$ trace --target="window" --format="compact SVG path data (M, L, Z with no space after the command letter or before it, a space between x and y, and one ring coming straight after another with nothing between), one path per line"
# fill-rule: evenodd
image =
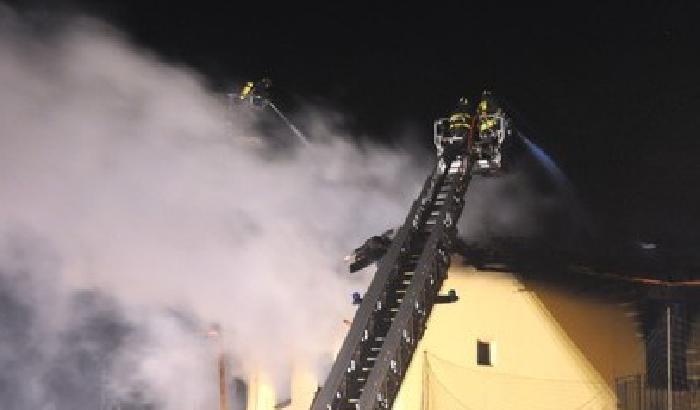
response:
M477 365L486 366L492 366L491 355L491 348L490 343L485 341L477 340Z

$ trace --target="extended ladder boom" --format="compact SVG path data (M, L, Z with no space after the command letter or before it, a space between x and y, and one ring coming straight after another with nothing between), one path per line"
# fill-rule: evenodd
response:
M427 321L434 305L442 298L438 295L450 264L450 255L456 235L456 225L464 206L464 196L471 178L473 166L481 157L472 151L472 135L479 142L480 135L472 132L477 122L467 114L445 120L444 135L436 135L439 156L437 165L427 180L387 252L380 262L374 277L355 315L352 325L327 379L312 404L312 410L370 410L391 408L398 394L401 384L418 344L424 333Z
M464 195L469 178L468 170L462 159L453 161L450 167L441 162L429 177L387 253L380 263L378 270L356 314L349 332L328 378L313 405L313 410L360 409L389 409L395 398L414 351L423 334L426 322L449 265L449 252L455 232L455 224L461 213Z

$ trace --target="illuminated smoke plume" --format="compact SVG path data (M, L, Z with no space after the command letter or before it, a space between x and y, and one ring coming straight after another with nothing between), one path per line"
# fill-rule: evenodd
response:
M262 113L253 111L229 112L221 97L208 92L197 72L168 64L152 54L129 45L120 32L85 17L37 25L0 6L0 290L0 407L4 410L65 410L107 408L116 401L167 410L216 408L216 355L220 346L206 335L211 322L221 325L223 349L231 359L233 375L244 375L261 368L282 382L297 359L310 364L322 376L330 364L335 343L347 329L343 319L352 319L351 292L365 290L370 275L347 276L342 257L368 237L400 223L429 170L403 153L366 145L362 148L352 144L327 113L306 109L303 125L315 142L309 145L268 144L269 139L295 138L291 135L269 135L256 130ZM557 197L533 192L528 175L519 172L496 181L476 178L469 192L461 233L469 240L504 234L531 234L540 228L536 210L560 206Z
M312 115L308 128L325 137L310 146L265 156L258 147L266 137L254 131L255 113L241 113L231 121L223 101L206 90L196 72L167 64L151 54L130 46L118 32L90 19L80 18L39 27L3 7L0 16L0 324L0 409L105 409L113 401L154 404L155 408L174 409L213 408L216 400L215 345L205 337L209 323L221 324L224 348L235 364L234 373L244 374L259 367L278 375L296 358L312 363L322 372L329 363L331 342L346 330L343 320L352 318L351 291L364 289L368 278L348 279L341 257L367 237L400 221L427 170L416 168L407 155L377 148L361 149L348 142L338 130L325 125L323 114Z

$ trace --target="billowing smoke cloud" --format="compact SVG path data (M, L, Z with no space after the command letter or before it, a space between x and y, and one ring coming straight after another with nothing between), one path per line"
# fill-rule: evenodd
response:
M64 25L39 28L0 8L0 332L0 409L68 409L107 408L112 400L149 404L166 409L214 408L216 397L215 343L205 337L208 324L220 323L224 348L237 365L234 371L244 374L260 367L274 374L297 359L327 367L334 341L347 329L341 320L352 318L351 291L365 288L367 279L349 279L341 257L368 236L400 222L427 170L417 169L408 156L374 147L363 150L349 143L318 114L311 116L316 135L324 135L323 141L302 149L288 149L271 157L260 152L265 137L255 130L255 113L230 114L220 99L207 91L198 75L183 67L173 67L142 50L135 49L110 28L89 19L72 19Z
M278 141L295 138L282 127L268 127L264 133L257 127L269 113L251 111L229 112L222 97L210 94L197 74L186 68L172 66L143 50L136 49L110 27L84 17L37 26L0 7L0 301L0 409L107 409L115 403L169 410L215 408L217 391L216 356L222 345L240 376L262 368L282 381L297 360L327 371L335 343L347 329L343 321L354 314L348 295L367 286L368 276L347 277L341 257L366 238L401 222L428 170L406 155L374 146L357 147L334 125L338 116L307 108L302 123L315 143L303 147ZM573 204L561 189L541 189L527 161L518 163L514 173L498 179L474 178L459 231L468 242L503 236L531 236L540 233L548 216ZM211 322L221 325L222 338L216 342L205 335Z

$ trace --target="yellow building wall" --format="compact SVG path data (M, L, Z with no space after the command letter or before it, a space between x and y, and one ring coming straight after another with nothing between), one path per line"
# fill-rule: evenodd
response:
M473 410L506 409L549 409L554 410L615 409L614 380L616 376L641 372L644 352L641 341L637 338L634 321L622 306L584 299L555 288L523 283L511 274L479 271L469 268L452 268L443 287L443 293L454 288L459 296L459 302L435 306L424 337L420 343L394 406L395 410L469 409ZM477 366L476 361L476 340L490 342L492 366Z
M597 373L613 388L617 377L644 373L645 353L641 332L636 322L638 316L632 307L626 305L612 304L599 300L583 298L569 292L541 283L529 283L525 283L556 322Z
M393 408L397 410L519 410L570 410L617 409L613 383L616 377L643 373L644 347L638 336L634 317L625 306L585 298L562 289L535 282L524 282L507 273L480 271L465 267L451 268L442 293L454 288L459 296L457 303L436 305ZM297 366L292 377L292 403L284 409L300 410L309 408L318 382L310 373ZM262 374L249 378L248 410L273 410L276 402L274 389ZM476 366L476 340L490 342L492 366Z

